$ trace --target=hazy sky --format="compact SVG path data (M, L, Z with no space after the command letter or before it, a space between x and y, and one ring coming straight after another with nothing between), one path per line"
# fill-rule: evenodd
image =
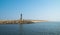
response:
M26 19L33 19L37 20L35 19L39 20L37 19L41 20L45 20L56 21L60 21L60 0L0 0L0 18L1 20L5 19L3 20L10 19L20 19L20 15L21 11L23 14L23 18Z

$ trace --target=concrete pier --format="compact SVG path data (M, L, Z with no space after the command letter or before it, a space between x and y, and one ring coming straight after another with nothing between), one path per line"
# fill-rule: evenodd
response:
M0 24L28 24L38 22L48 22L45 20L21 20L23 21L19 20L0 20Z
M0 20L0 24L16 24L27 23L32 23L32 21L28 20L21 20L23 21L19 20Z

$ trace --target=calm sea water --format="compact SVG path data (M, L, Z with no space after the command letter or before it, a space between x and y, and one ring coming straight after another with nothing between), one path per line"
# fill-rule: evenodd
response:
M39 23L26 24L20 24L22 25L18 24L0 24L0 35L60 35L60 22L41 22Z

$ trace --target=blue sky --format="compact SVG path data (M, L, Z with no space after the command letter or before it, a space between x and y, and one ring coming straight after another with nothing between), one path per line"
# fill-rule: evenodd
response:
M23 18L26 19L30 19L34 20L32 19L37 20L43 20L56 21L60 21L60 0L0 0L0 20L4 20L8 19L9 20L20 19L20 15L21 11L23 14Z

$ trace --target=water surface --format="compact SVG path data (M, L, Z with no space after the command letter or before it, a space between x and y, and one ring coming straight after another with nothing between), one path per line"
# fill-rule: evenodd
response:
M0 24L0 35L60 35L60 22L41 22L39 23L26 24L21 24L23 25L17 24Z

